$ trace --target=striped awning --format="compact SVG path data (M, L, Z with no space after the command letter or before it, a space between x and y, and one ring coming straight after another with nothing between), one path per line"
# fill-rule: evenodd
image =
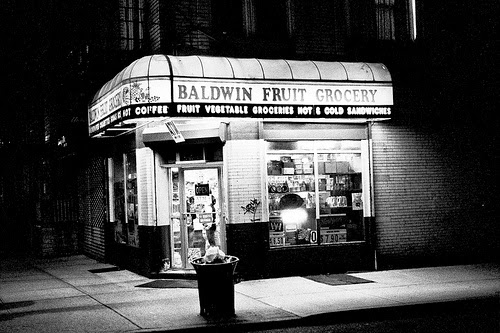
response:
M126 67L96 93L88 107L89 136L108 136L133 130L138 124L150 121L175 118L255 118L279 120L314 121L326 120L330 121L378 119L391 119L393 105L392 82L389 70L381 63L335 62L256 59L197 56L183 56L151 55L138 59Z

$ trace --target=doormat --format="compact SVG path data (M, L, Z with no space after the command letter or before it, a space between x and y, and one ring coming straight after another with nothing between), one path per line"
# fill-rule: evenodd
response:
M345 274L327 274L323 275L319 275L305 276L305 278L318 282L330 285L347 285L352 284L369 283L373 283L373 281L368 280L352 276Z
M118 271L123 270L119 267L113 266L104 268L97 269L93 269L89 270L89 272L94 273L102 273Z
M171 279L159 279L144 284L138 285L135 287L148 288L197 288L197 281L195 280L172 279Z

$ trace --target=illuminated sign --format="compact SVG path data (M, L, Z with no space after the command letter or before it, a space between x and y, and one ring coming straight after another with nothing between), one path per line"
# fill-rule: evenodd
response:
M211 193L210 192L209 184L196 184L195 187L195 195L198 196L207 196Z
M267 104L278 105L282 104L297 105L354 105L370 106L393 105L392 86L385 84L368 83L366 84L330 83L320 82L314 83L308 82L303 84L295 82L272 81L236 82L225 80L212 81L202 80L183 80L174 80L173 91L173 101L179 103L211 103L234 104Z
M89 108L89 134L94 135L113 125L128 119L139 119L153 117L210 117L259 118L300 118L304 119L319 118L331 119L350 118L388 118L392 117L393 92L391 84L373 82L359 83L318 81L314 82L251 80L246 81L225 79L210 80L204 79L173 78L173 82L167 77L160 79L138 80L124 84L110 92Z

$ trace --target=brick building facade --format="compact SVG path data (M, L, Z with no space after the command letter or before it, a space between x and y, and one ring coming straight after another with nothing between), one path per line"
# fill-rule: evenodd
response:
M489 4L457 5L454 11L428 1L291 1L198 1L122 0L108 3L82 1L79 7L80 27L69 29L78 45L63 44L69 55L61 66L62 80L73 92L63 95L69 98L44 105L44 116L32 124L43 122L51 137L45 144L62 154L47 154L30 163L43 166L45 177L36 187L42 189L46 182L49 191L30 190L28 211L35 220L45 221L40 243L49 255L75 252L75 245L88 255L134 268L146 274L156 273L170 250L168 223L161 227L158 234L140 229L139 244L150 244L143 248L117 244L111 204L110 159L132 147L137 155L124 156L124 169L128 160L137 159L137 180L150 185L136 190L147 193L141 206L161 197L151 197L151 166L140 164L145 159L155 158L150 146L141 146L141 131L104 139L74 139L83 128L87 104L106 82L135 60L150 54L192 55L226 57L364 63L383 63L391 70L395 113L388 122L365 122L373 177L372 198L373 215L366 220L364 245L330 245L319 257L314 247L293 247L282 251L269 246L269 221L250 222L250 216L241 210L250 197L264 197L266 177L264 170L266 150L262 145L262 124L231 122L222 151L225 185L227 207L222 207L230 218L225 229L227 251L242 258L241 267L258 275L294 274L336 266L333 270L368 269L496 259L499 229L494 222L498 216L493 204L499 190L493 183L498 157L493 153L497 138L497 123L488 117L488 111L493 110L491 74L487 65L493 63L490 26L494 25ZM154 225L162 212L139 211L137 225ZM65 186L56 186L60 168L76 170ZM42 169L26 165L33 178ZM64 11L66 7L50 6L42 11ZM58 140L65 137L69 147L58 146ZM257 256L266 257L266 263L251 260ZM272 271L278 261L283 263L282 270ZM60 117L69 111L74 112L73 117ZM262 206L270 204L263 199L259 213L262 218ZM44 145L44 134L40 132L40 144ZM73 208L77 195L79 202L78 209ZM478 16L484 25L475 26ZM55 160L45 164L48 155ZM463 50L475 50L472 56ZM68 167L62 160L72 160ZM63 121L71 118L70 127Z
M441 89L438 74L432 72L434 63L423 52L437 40L431 17L439 12L437 7L428 4L407 2L404 6L378 2L368 5L362 1L327 3L318 0L309 4L283 0L281 10L273 8L282 27L273 35L258 29L259 22L265 22L266 15L261 16L264 5L258 1L248 1L235 6L218 7L209 2L168 3L151 1L145 3L145 20L150 22L147 39L153 53L158 51L178 55L192 55L338 61L383 61L391 71L394 89L394 113L390 121L367 121L364 126L369 144L369 169L371 173L371 214L365 214L363 236L359 242L308 247L292 246L281 249L271 245L266 176L262 168L267 150L262 146L263 124L258 122L230 122L222 149L222 174L226 220L222 245L228 252L241 258L240 271L249 276L269 276L437 264L494 259L493 251L498 245L492 236L498 233L489 196L481 189L471 197L469 188L488 188L489 168L479 177L476 171L484 166L480 158L481 152L475 150L472 129L464 137L457 136L461 123L450 117L443 101L425 95L433 89ZM108 259L149 274L155 274L161 270L164 258L174 268L171 221L165 223L158 239L149 232L143 232L146 248L138 251L128 248L121 256L109 234L105 246ZM250 222L251 216L242 210L250 197L262 199L258 213L260 222ZM159 213L150 212L148 223L138 220L138 224L158 225ZM411 20L410 9L415 9L419 20ZM333 132L344 121L330 123ZM147 148L158 149L156 144L146 143ZM232 12L237 19L224 21ZM139 143L142 131L138 131L135 139ZM442 127L441 120L453 120ZM134 260L122 260L131 255ZM428 60L431 66L422 66ZM419 34L415 41L414 30ZM181 267L187 266L185 258Z

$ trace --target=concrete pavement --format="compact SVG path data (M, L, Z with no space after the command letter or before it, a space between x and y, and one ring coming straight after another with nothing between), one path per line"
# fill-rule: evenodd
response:
M198 291L195 283L178 283L168 288L149 288L155 280L149 279L126 270L116 270L111 266L81 255L54 259L2 259L0 270L0 332L148 332L213 328L230 326L243 332L248 327L262 323L273 323L357 312L362 314L373 310L402 308L408 306L483 298L500 297L500 264L465 265L368 272L349 274L351 278L364 279L367 283L327 284L304 277L297 277L243 281L235 285L235 318L220 320L207 319L199 315Z

